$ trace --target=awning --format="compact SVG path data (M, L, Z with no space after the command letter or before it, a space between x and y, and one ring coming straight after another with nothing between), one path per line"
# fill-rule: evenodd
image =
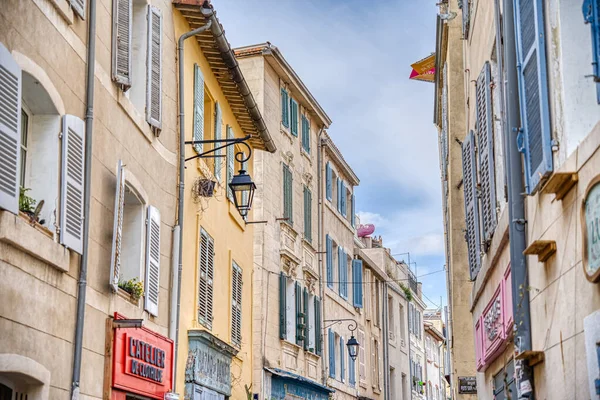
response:
M276 368L269 368L265 367L264 369L272 374L280 377L285 379L296 380L319 389L334 394L335 390L329 387L320 384L305 377L286 371Z
M435 76L435 52L429 56L411 64L412 70L409 79L419 80L424 81L430 82L434 82Z

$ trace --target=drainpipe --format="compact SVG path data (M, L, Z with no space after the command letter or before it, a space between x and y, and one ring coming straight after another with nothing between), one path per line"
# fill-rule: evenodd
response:
M383 361L385 370L384 373L384 399L390 399L390 392L389 359L389 322L388 313L390 312L388 308L388 284L386 283L382 285L383 287L383 330L384 334L383 343Z
M180 313L181 291L182 263L183 241L184 199L185 163L185 139L184 98L184 41L189 38L198 34L210 28L213 22L209 21L205 25L181 35L178 41L179 63L179 126L180 130L179 145L179 187L178 210L178 225L175 226L175 231L179 228L178 269L176 287L177 287L175 328L174 351L173 392L176 393L177 373L177 361L179 338L179 325Z
M323 251L324 223L323 225L324 215L322 179L323 171L323 138L324 124L319 131L318 138L317 165L318 173L317 179L318 191L318 247L320 271L321 277L327 276L324 272ZM324 305L325 301L323 279L319 279L319 287L321 299L321 314L322 320L325 320L325 309ZM327 374L326 373L326 363L325 358L323 355L323 346L324 340L321 340L322 344L321 346L322 380L323 385L326 385ZM323 328L319 334L322 337L325 333Z
M75 400L79 400L83 336L85 317L88 253L90 210L90 201L91 183L93 116L95 71L96 14L96 0L89 0L87 51L86 105L85 120L85 142L84 181L83 230L83 239L78 286L77 311L74 345L72 377L71 398Z
M526 257L522 254L526 247L525 216L525 208L523 191L524 187L521 160L521 155L518 151L516 137L521 125L520 116L517 71L522 66L517 64L516 55L514 9L513 0L503 0L504 19L504 53L506 69L506 110L507 118L506 129L504 133L505 149L505 163L507 170L510 252L513 313L514 317L514 334L515 352L518 354L532 349L531 338L530 306L528 286L528 279ZM515 366L517 381L518 398L534 399L533 389L534 385L532 369L524 360L515 360Z
M409 334L407 338L408 344L408 348L409 370L409 382L410 398L412 400L413 398L413 381L412 368L411 361L412 363L411 352L411 333L409 328ZM410 304L411 300L407 299L407 311L410 307ZM409 315L408 311L406 315Z

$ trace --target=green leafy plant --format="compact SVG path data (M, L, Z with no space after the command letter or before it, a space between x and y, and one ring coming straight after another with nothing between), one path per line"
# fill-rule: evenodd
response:
M413 299L412 293L410 289L402 283L399 283L400 288L403 290L408 301L412 301Z
M19 206L19 210L26 213L32 213L34 212L34 208L37 202L36 200L26 194L26 193L32 189L28 188L20 187Z
M133 278L127 281L120 279L118 285L121 289L130 294L133 300L137 301L142 297L144 293L144 289L143 282L138 280L138 278Z

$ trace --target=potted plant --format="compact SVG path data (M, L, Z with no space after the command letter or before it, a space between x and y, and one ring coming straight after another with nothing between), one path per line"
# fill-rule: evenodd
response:
M31 197L26 194L32 189L28 188L20 187L19 204L19 210L25 214L29 217L32 223L38 223L43 225L45 221L39 219L39 215L41 211L44 204L43 200L36 206L37 201Z
M130 295L132 300L137 302L144 294L144 289L143 282L138 280L138 278L133 278L129 280L120 279L118 285L119 288L126 292Z

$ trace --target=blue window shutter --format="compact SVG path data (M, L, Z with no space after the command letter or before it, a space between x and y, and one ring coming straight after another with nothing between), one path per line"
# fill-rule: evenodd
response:
M290 106L291 122L291 126L290 130L293 136L298 136L298 103L292 98L290 98Z
M286 295L287 279L284 273L280 271L280 291L279 295L280 305L279 309L280 317L280 339L286 339L287 335L286 328L287 324L286 317Z
M477 190L477 176L475 150L475 139L472 130L465 139L462 145L463 180L466 227L466 237L468 248L468 256L470 272L470 276L473 281L476 278L479 271L481 262L480 257L481 248L478 197Z
M326 238L326 253L327 285L329 288L333 288L333 245L331 237L327 233Z
M193 138L194 141L200 141L204 140L204 81L203 74L200 68L197 64L194 64L194 105ZM203 150L203 146L200 142L192 145L196 152L201 153Z
M352 260L353 282L353 304L355 307L362 308L363 306L363 273L362 269L363 265L362 260L356 259Z
M289 101L288 94L286 90L282 88L281 91L281 95L282 121L282 125L287 128L289 128Z
M355 361L351 358L349 353L347 351L346 354L348 354L348 367L349 375L348 379L350 386L355 386L356 382L355 374Z
M332 170L329 162L327 162L326 165L326 196L327 200L331 201L332 199Z
M341 195L340 197L341 191L340 184L341 182L339 178L336 178L337 196L337 200L336 209L337 209L339 213L341 209Z
M515 0L515 24L517 51L517 66L519 86L521 117L521 131L518 138L520 150L524 153L526 190L527 194L534 194L553 169L551 134L545 43L545 34L543 12L543 0Z
M346 352L344 352L344 340L341 336L340 339L340 343L339 341L340 349L340 379L343 383L345 380L345 356Z
M594 80L596 82L597 94L597 101L600 105L600 0L585 0L583 6L583 12L585 23L589 23L591 27L592 41L593 70Z
M344 284L344 296L347 300L348 296L348 263L347 254L344 250L343 255L343 264Z
M314 313L315 317L315 351L317 355L321 356L322 352L321 331L321 309L320 305L321 303L319 297L315 297L314 307L315 307Z
M335 378L335 337L333 332L329 328L328 333L328 344L329 366L329 375L331 378Z
M491 74L489 62L486 62L477 80L476 87L476 117L477 135L481 198L481 209L483 241L489 243L496 227L497 218L496 213L496 198L494 154L493 115L491 95Z
M468 39L469 34L470 22L470 1L472 0L462 0L462 26L464 39Z
M356 215L355 206L355 196L353 193L351 196L351 223L352 227L355 227L355 213Z
M343 256L343 250L341 246L338 246L338 283L339 295L343 297L343 262L342 264Z

